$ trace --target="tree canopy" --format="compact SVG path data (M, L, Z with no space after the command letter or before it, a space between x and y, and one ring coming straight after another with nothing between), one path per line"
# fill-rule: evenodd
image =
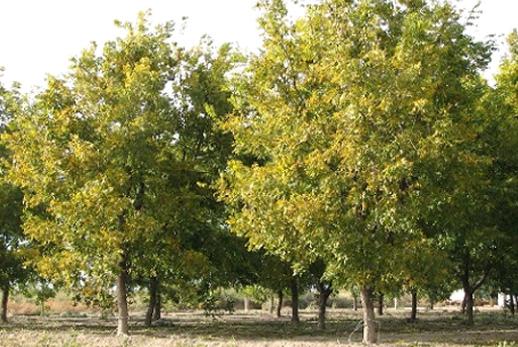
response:
M237 153L258 158L252 163L237 159L231 162L223 184L223 199L236 209L228 222L235 232L246 236L251 244L260 245L283 256L285 247L298 249L311 259L311 254L319 254L328 262L328 276L350 280L361 288L366 308L364 342L375 342L371 299L376 288L399 281L405 269L401 260L408 256L407 248L431 236L439 211L449 212L445 222L457 232L459 218L470 224L474 220L464 213L478 213L484 201L469 203L467 190L486 184L485 173L491 162L475 140L484 129L484 114L478 112L478 100L484 95L485 85L479 75L489 61L491 44L476 41L467 34L458 14L450 4L428 3L424 1L324 1L309 8L306 16L294 22L288 21L286 6L281 0L260 2L265 12L260 22L264 31L263 51L251 59L237 96L236 110L225 125L235 137ZM452 213L450 201L456 199L461 210ZM435 219L426 220L431 213Z

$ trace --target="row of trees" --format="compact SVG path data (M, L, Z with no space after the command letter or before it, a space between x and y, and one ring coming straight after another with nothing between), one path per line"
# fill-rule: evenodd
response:
M1 90L2 142L0 283L7 303L8 289L29 278L45 279L74 293L77 299L99 305L110 305L115 282L119 334L128 334L128 294L135 288L148 287L150 300L145 323L159 317L162 296L179 301L203 301L209 308L212 294L219 287L258 284L282 296L285 288L291 288L294 320L298 320L296 299L300 281L309 281L320 297L319 327L324 327L326 300L335 288L357 288L363 301L364 342L376 342L374 300L384 294L412 293L415 308L419 292L438 302L457 284L464 289L468 323L473 323L473 295L484 283L509 294L518 293L516 234L518 183L518 33L510 35L510 55L502 64L494 87L480 76L490 60L493 43L476 41L465 32L467 25L451 4L420 0L325 0L308 7L304 17L291 22L283 0L260 0L262 12L263 49L247 58L225 45L215 51L206 38L194 50L180 47L172 41L173 25L169 23L150 29L143 13L136 24L118 23L128 34L99 47L94 44L73 60L67 75L49 78L46 87L35 95L25 95L16 87Z

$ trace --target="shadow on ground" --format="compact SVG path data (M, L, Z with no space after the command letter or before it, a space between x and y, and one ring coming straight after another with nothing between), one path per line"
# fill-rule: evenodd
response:
M331 310L325 331L318 330L316 324L316 312L306 311L302 314L302 321L298 324L291 323L288 318L277 319L261 311L245 314L222 315L215 318L207 317L200 312L185 312L168 315L151 328L145 327L143 323L143 317L136 315L132 317L130 329L132 336L148 337L169 339L174 336L183 339L197 339L205 341L233 341L237 344L255 342L266 344L281 340L310 343L316 342L344 344L348 342L357 342L361 340L360 313L349 310ZM380 342L401 345L417 343L421 346L428 344L445 344L465 345L484 344L489 345L504 341L518 341L518 319L504 316L502 312L478 312L474 326L467 326L464 321L464 317L457 313L436 311L420 313L420 319L415 323L409 323L405 317L405 312L395 313L388 312L382 317L377 318L380 328ZM95 317L65 317L53 316L47 317L17 316L12 318L10 324L0 326L0 331L16 334L19 331L38 331L47 333L68 331L104 337L115 335L116 319L103 320Z

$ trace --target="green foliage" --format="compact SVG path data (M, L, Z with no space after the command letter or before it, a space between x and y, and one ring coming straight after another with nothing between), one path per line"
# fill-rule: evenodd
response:
M203 300L206 294L218 286L249 281L250 273L244 265L247 253L242 241L229 234L225 224L225 208L214 197L213 181L225 165L232 148L232 136L221 131L216 125L231 109L228 79L233 67L241 58L226 44L216 51L207 39L191 50L180 49L171 39L173 26L169 23L150 30L145 14L141 14L136 24L117 24L126 30L126 36L106 43L100 53L95 43L72 61L70 72L61 78L50 77L46 88L31 102L27 101L18 108L10 132L5 139L13 155L9 179L24 190L26 203L24 229L28 237L39 245L32 252L33 261L43 276L64 284L73 291L76 299L105 308L110 307L113 296L111 285L118 274L127 272L133 285L146 285L150 278L157 277L174 300Z
M10 155L4 144L0 142L0 288L4 288L9 289L12 285L22 284L26 281L31 272L26 263L28 254L28 247L21 228L22 223L23 197L21 191L7 180L7 169L6 164L10 159ZM12 119L12 113L15 109L19 101L20 95L16 86L11 90L6 89L0 83L0 134L4 135L8 131L7 128Z
M204 293L203 298L201 302L201 308L203 309L206 316L210 316L214 318L223 312L232 313L234 312L235 298L227 293L221 288L207 292Z
M56 290L54 286L46 280L41 279L32 282L32 283L25 287L23 291L24 295L28 297L33 299L36 304L40 307L40 315L45 315L46 308L45 304L47 300L56 296Z
M403 0L323 0L310 6L302 18L290 21L286 3L281 0L260 0L263 49L247 60L226 43L217 50L206 37L194 49L182 49L172 39L174 27L170 22L151 29L143 13L134 24L117 22L127 34L99 47L94 43L71 61L70 71L61 77L49 77L46 86L34 96L24 97L16 85L10 90L0 87L0 287L23 284L42 305L58 285L70 289L76 299L107 309L114 305L113 281L119 275L128 283L130 294L156 280L164 298L184 307L202 307L210 314L233 309L234 297L226 296L222 288L240 288L243 294L259 301L288 288L295 275L302 288L315 287L322 293L344 286L364 293L394 295L417 290L434 301L444 298L459 283L471 294L489 280L490 287L509 293L518 293L516 230L518 211L518 31L509 36L510 55L503 61L493 89L479 76L490 60L492 42L478 42L466 33L460 14L449 1ZM33 265L40 275L30 273Z
M256 284L257 285L251 285L243 287L240 292L246 297L252 299L253 299L253 301L261 303L266 301L271 294L271 292L267 289L261 286Z
M61 78L49 77L46 88L35 97L34 101L18 108L5 140L13 158L8 178L24 190L26 206L24 228L27 237L41 245L34 256L39 272L45 277L61 281L71 288L88 289L109 288L124 265L137 270L137 254L150 243L142 242L144 238L151 240L162 231L164 224L163 211L180 210L182 186L175 191L163 188L174 173L182 169L175 146L178 118L167 93L168 82L178 69L177 56L181 52L170 39L172 26L168 24L149 30L143 13L136 25L122 24L128 36L105 43L100 57L95 43L72 60L70 72Z
M489 60L489 45L475 41L466 34L452 5L418 2L406 7L383 1L342 2L329 0L310 7L306 16L292 24L286 18L286 10L282 1L264 1L265 13L260 21L265 37L262 53L252 58L244 78L240 80L235 113L224 125L235 136L237 156L257 158L251 162L241 159L232 161L221 183L221 198L234 208L229 223L235 232L248 238L252 247L264 248L284 258L308 265L321 255L328 264L328 276L368 286L388 286L401 280L405 271L403 259L408 256L407 248L432 235L422 221L443 204L446 190L454 186L475 186L482 182L476 173L486 166L487 159L468 146L479 132L480 120L472 113L484 87L477 75Z
M496 269L493 279L493 286L507 294L518 294L518 277L514 270L518 264L518 253L515 246L518 235L516 230L518 211L518 154L516 150L518 143L518 89L518 33L516 29L508 38L510 54L501 64L499 73L496 77L497 85L488 102L488 108L498 121L493 134L490 133L495 155L495 165L494 174L496 183L495 192L492 197L498 209L498 228L506 234L500 243Z

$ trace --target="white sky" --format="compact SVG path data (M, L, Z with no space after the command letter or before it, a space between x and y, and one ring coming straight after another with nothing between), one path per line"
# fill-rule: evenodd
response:
M187 26L179 42L188 45L196 43L202 34L210 34L216 43L233 42L246 51L255 51L260 45L259 31L256 22L258 12L254 7L256 0L45 0L0 0L0 65L6 68L2 81L9 83L15 80L21 82L26 90L42 85L46 74L60 74L66 71L70 57L75 56L92 41L100 43L113 38L120 33L113 25L113 20L134 21L138 11L152 9L152 22L163 22L169 20L179 21L182 16L188 16ZM518 0L481 0L483 10L478 27L469 29L477 38L484 39L490 34L502 35L497 39L504 48L505 36L518 26ZM477 0L457 0L461 8L471 9ZM502 52L495 57L489 76L495 71Z

